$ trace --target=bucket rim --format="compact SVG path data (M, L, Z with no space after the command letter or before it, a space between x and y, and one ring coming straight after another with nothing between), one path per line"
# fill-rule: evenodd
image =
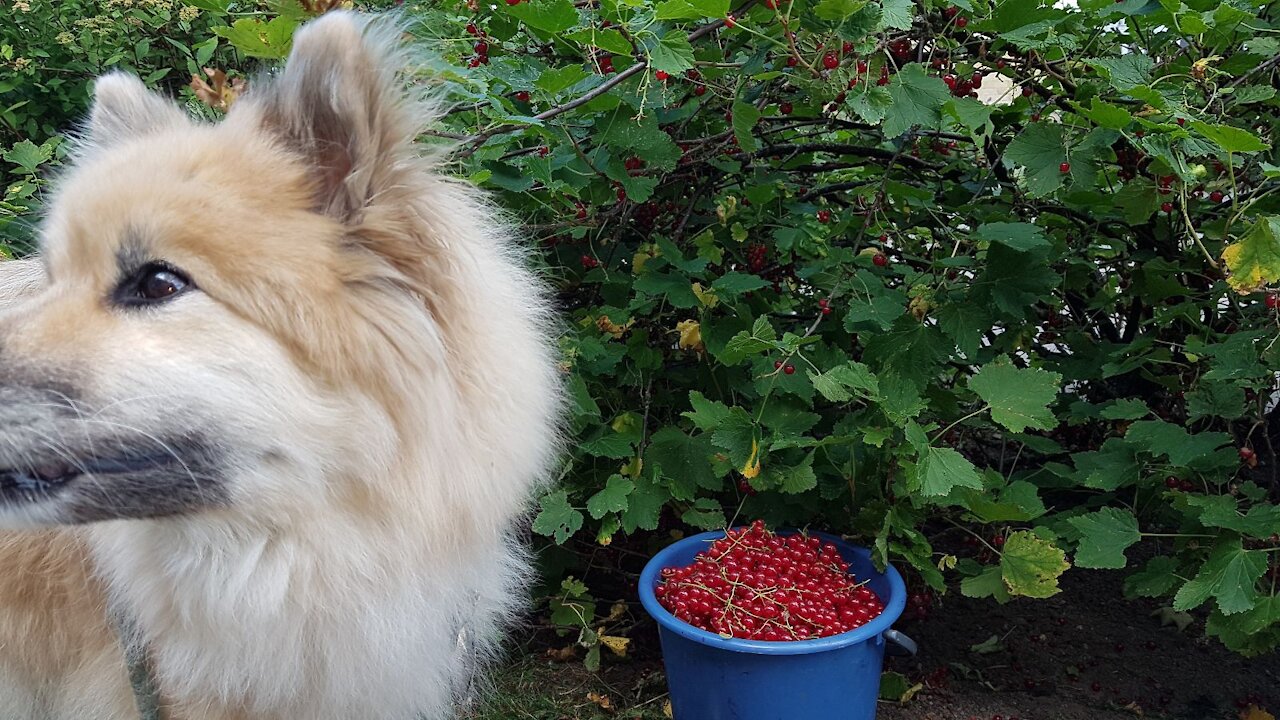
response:
M870 640L888 631L905 609L906 597L905 583L897 570L890 563L883 574L890 584L889 597L881 614L864 625L849 631L823 638L795 641L766 641L724 637L696 627L677 618L659 603L654 592L660 572L664 567L673 565L671 557L695 544L709 544L725 536L726 531L718 530L699 534L681 539L661 550L651 558L642 571L639 582L639 593L642 606L663 628L689 640L712 647L735 652L766 655L795 655L819 653L843 648ZM807 534L835 544L840 549L869 557L870 550L828 533L810 530ZM799 530L789 529L776 532L786 535L797 534Z

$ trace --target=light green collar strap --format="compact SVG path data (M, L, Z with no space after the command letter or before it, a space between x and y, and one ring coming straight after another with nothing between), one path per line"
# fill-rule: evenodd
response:
M141 720L164 720L164 716L161 712L158 688L148 652L139 632L127 613L118 612L113 614L117 632L125 657L131 685L138 711Z

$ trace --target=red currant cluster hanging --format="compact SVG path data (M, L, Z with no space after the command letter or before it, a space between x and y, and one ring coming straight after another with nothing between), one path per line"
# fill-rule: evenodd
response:
M679 619L701 629L730 637L770 641L805 640L826 637L854 629L877 617L885 608L879 597L865 585L860 585L834 545L803 534L780 536L766 529L759 519L749 527L730 531L684 567L663 569L661 582L654 592L660 603Z

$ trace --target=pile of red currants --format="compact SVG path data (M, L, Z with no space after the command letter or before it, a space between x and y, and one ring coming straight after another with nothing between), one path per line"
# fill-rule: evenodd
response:
M727 637L769 641L810 640L853 630L878 616L885 607L874 591L858 583L834 545L803 534L782 536L767 530L759 519L749 527L732 530L697 556L690 566L663 569L655 594L661 604L679 619L701 629Z

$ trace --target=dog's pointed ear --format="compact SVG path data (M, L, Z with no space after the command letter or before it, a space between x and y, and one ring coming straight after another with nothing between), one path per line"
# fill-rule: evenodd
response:
M336 10L306 24L297 32L283 72L262 87L252 88L249 106L259 114L257 121L278 136L310 166L319 210L343 222L355 223L380 192L396 182L397 173L410 153L410 145L414 132L395 73L400 61L395 51L396 29L383 21L370 22L353 13Z
M139 136L162 129L179 125L186 121L185 115L174 103L151 91L136 77L127 73L116 71L102 76L95 81L93 89L93 102L87 129L88 140L94 145L108 145L121 140Z

